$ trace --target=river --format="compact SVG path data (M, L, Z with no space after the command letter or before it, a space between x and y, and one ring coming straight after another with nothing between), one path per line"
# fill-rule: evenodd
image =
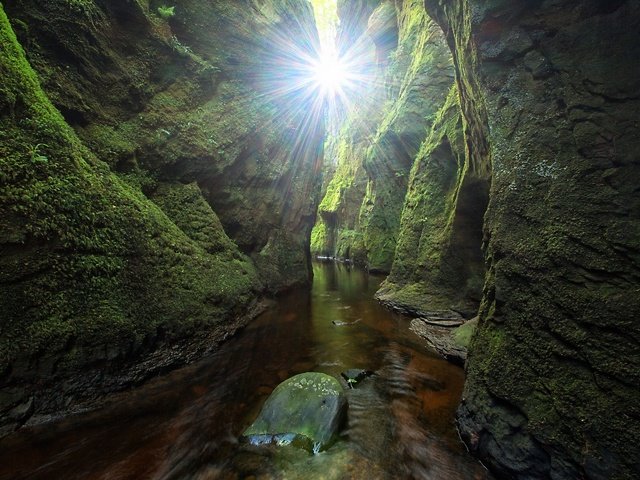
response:
M455 431L454 416L464 382L464 370L439 358L409 328L409 319L385 310L372 298L382 279L342 264L315 263L313 288L291 292L278 298L276 304L210 356L201 361L158 378L129 393L115 396L115 401L98 411L72 416L57 422L23 429L0 442L0 479L322 479L490 479L484 468L466 452ZM295 374L315 370L336 376L351 367L372 370L375 374L347 393L349 404L348 422L339 441L326 451L314 456L292 447L255 447L238 442L239 435L255 418L265 400L277 384Z

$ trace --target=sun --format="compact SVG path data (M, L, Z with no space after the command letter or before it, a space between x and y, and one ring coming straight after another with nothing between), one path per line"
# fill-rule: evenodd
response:
M317 88L321 90L324 94L337 95L342 91L348 80L348 73L346 67L336 55L323 55L312 63L312 68L313 80Z

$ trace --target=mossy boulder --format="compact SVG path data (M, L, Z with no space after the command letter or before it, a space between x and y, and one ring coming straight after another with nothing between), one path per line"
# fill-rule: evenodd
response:
M294 376L277 386L267 400L257 419L243 434L243 438L254 444L276 443L297 445L314 452L326 449L335 439L343 422L347 407L347 403L342 386L337 379L326 374L314 372L309 372Z

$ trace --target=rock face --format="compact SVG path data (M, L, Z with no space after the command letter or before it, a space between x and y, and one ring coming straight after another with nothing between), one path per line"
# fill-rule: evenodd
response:
M291 443L315 452L326 449L335 439L344 420L347 404L343 389L337 379L325 374L312 372L297 375L279 384L269 397L255 422L243 433L243 437L253 444L276 443Z
M468 120L465 135L467 145L478 145L475 169L491 173L490 204L484 221L487 271L477 334L472 338L467 366L468 377L459 417L461 433L473 450L499 475L506 478L635 478L640 474L638 404L640 379L639 330L640 210L638 149L640 142L637 113L640 108L640 67L634 59L640 56L637 32L640 25L640 5L632 1L541 2L459 1L426 1L427 10L450 32L449 40L456 62L463 114ZM486 127L481 125L486 110Z
M303 95L282 95L282 85L290 79L286 66L292 50L300 55L313 55L318 47L311 6L303 0L278 0L245 3L185 1L175 7L173 16L164 19L158 12L159 2L86 0L71 2L56 0L49 2L5 2L5 9L47 94L86 145L116 173L149 175L159 183L196 183L219 218L228 236L253 260L266 287L273 292L309 281L308 240L317 204L317 174L322 156L323 127L322 116L310 119Z
M477 326L477 318L465 322L453 329L453 325L447 325L443 322L433 322L423 318L415 318L411 320L410 327L412 331L426 340L430 346L436 350L441 356L450 362L463 366L467 358L469 344Z
M345 126L345 143L320 216L327 228L325 252L358 259L372 268L391 271L377 296L390 307L428 319L457 312L470 319L479 312L478 327L470 342L467 364L468 380L459 416L461 433L472 449L502 478L637 478L640 474L640 460L636 440L640 435L639 389L640 301L640 177L638 116L640 96L639 4L632 0L569 2L545 1L511 2L492 0L427 0L423 2L394 2L398 28L398 45L381 64L380 78L389 86L383 113L367 115L367 129L357 136L356 121ZM455 85L442 81L441 97L426 89L430 76L392 84L393 72L409 72L398 59L414 45L402 31L408 25L419 25L418 36L429 32L429 19L421 24L414 15L421 7L443 30L455 69ZM388 17L378 10L371 25L384 25L385 36L370 32L376 48L389 44ZM437 99L428 112L424 102L401 102L404 86L424 98ZM427 45L424 58L441 53L437 43ZM357 217L353 203L365 191ZM414 119L421 114L429 120L416 125ZM412 65L434 65L416 60ZM414 49L411 58L421 58Z
M484 277L484 262L481 249L482 222L488 196L488 181L474 171L464 139L458 87L452 86L447 100L436 117L428 137L422 145L411 170L391 272L377 294L377 298L387 305L423 316L440 316L448 310L454 310L470 317L477 311Z
M452 53L440 25L428 15L421 1L383 2L371 15L362 37L369 39L378 63L378 80L372 89L371 101L348 115L337 141L337 166L319 208L319 218L312 235L312 252L321 255L348 258L374 271L391 272L376 296L388 306L417 316L453 310L470 318L477 313L485 272L482 244L483 217L488 203L490 170L482 159L486 157L486 115L462 110L460 105L479 95L478 83L455 83ZM465 135L465 131L480 131L482 135ZM471 139L476 137L483 139L474 143ZM395 21L397 32L391 28Z
M337 167L319 209L319 218L312 236L312 252L319 254L348 258L365 265L372 271L388 272L392 266L409 173L423 141L428 134L437 112L442 105L453 82L453 68L450 54L440 27L427 16L420 1L410 1L397 6L392 2L383 2L371 13L367 28L354 48L359 53L364 50L376 58L378 72L367 97L354 102L359 106L348 114L345 124L337 139Z
M315 215L317 172L322 155L322 121L306 122L291 106L294 97L273 94L282 80L273 72L282 55L284 35L288 53L297 37L301 52L311 51L316 43L311 8L305 1L237 2L181 2L167 19L159 15L157 2L103 1L8 1L0 9L0 339L0 432L5 433L35 414L50 413L131 385L202 354L243 324L260 294L309 281L308 238ZM294 139L304 135L304 145Z

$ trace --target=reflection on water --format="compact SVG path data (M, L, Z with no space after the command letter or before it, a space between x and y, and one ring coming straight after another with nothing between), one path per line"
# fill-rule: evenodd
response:
M463 370L438 358L408 329L408 320L384 309L372 299L381 279L347 267L331 264L315 264L313 290L291 292L208 359L157 379L132 392L114 397L111 405L99 411L67 419L56 423L24 430L0 442L0 479L146 479L242 479L246 478L323 479L419 478L434 479L489 479L484 469L464 451L452 422L464 381ZM294 448L255 447L238 443L237 437L256 417L263 403L278 383L297 373L314 370L337 376L349 368L373 369L377 374L364 381L358 389L348 390L349 419L340 441L323 453L313 456Z

